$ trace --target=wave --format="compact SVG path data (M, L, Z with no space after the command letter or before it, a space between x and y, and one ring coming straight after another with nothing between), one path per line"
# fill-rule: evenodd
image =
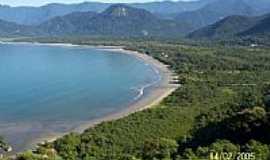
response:
M139 100L144 94L146 89L151 87L155 85L161 81L162 79L162 77L159 70L155 68L151 65L150 65L152 70L156 73L158 77L157 80L154 81L150 83L144 85L140 87L136 87L130 88L137 91L139 93L132 99L135 101Z

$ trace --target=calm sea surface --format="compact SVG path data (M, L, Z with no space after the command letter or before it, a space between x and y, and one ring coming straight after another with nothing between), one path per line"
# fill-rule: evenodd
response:
M92 48L82 47L72 47L40 45L24 44L0 44L0 134L4 137L14 146L15 150L21 150L30 143L33 139L42 137L47 134L64 132L72 130L83 122L98 118L114 112L119 111L138 99L142 89L147 86L156 82L160 78L157 72L149 65L131 55L123 54Z

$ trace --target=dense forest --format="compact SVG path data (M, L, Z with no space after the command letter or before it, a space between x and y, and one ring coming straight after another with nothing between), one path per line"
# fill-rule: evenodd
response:
M109 122L105 122L87 130L81 134L71 133L52 143L47 143L42 145L34 151L25 152L18 155L17 160L134 160L162 160L205 159L213 158L230 159L266 160L270 158L270 77L270 48L263 46L225 45L221 43L206 44L200 44L193 42L185 42L142 39L131 40L119 39L106 40L101 38L66 38L34 39L32 41L68 43L90 45L115 45L124 46L128 49L135 50L153 57L168 65L179 77L180 87L160 104L150 109L133 114L121 119Z

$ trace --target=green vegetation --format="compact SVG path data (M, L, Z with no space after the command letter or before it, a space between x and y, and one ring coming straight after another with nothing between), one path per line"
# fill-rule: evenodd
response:
M265 47L256 48L239 46L232 46L212 45L212 46L175 42L163 41L127 40L111 41L99 39L77 38L66 38L64 39L38 39L38 41L49 42L63 42L94 45L122 45L129 49L146 53L167 64L176 72L182 85L173 94L168 97L157 107L133 114L125 118L100 124L87 130L82 134L71 133L53 143L44 144L33 153L28 152L19 156L19 160L40 159L45 155L51 159L75 160L79 159L92 160L159 160L208 159L211 154L216 153L229 152L236 156L241 152L255 154L256 159L265 160L270 159L270 138L269 134L270 128L270 66L269 62L270 58L269 48Z

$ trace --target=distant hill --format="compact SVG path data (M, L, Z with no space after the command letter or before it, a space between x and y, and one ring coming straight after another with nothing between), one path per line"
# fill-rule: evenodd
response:
M212 24L224 18L232 15L253 16L265 14L268 11L270 11L270 1L268 0L255 0L257 1L251 0L217 0L213 2L208 4L202 8L195 11L191 11L178 14L175 19L179 22L184 22L189 24L193 26L198 29L199 28Z
M34 27L22 25L19 25L15 23L2 20L0 20L0 36L12 36L17 35L15 36L22 35L35 35L40 33L38 29Z
M0 21L0 35L12 34L20 31L21 30L20 26L17 25L17 24L1 20Z
M47 32L51 35L95 35L118 36L179 36L186 32L187 27L182 24L178 24L173 21L160 19L148 11L141 9L131 7L127 5L120 4L116 4L111 6L102 13L96 14L91 12L83 13L73 13L66 16L60 17L55 18L41 24L37 27Z
M270 12L270 1L268 0L244 0L244 2L253 8L257 13L257 15L261 15L266 14Z
M146 3L137 3L129 4L130 6L147 10L154 14L158 15L162 15L166 16L170 15L174 15L178 13L189 11L193 11L199 9L212 2L216 0L206 0L188 1L171 1L167 0L167 1L154 2Z
M15 22L19 24L32 25L36 25L48 20L57 16L61 16L75 12L95 12L99 13L102 12L109 7L113 3L85 2L84 3L72 4L60 4L54 3L39 7L12 7L4 5L0 6L0 19L8 21ZM168 1L160 2L140 3L128 4L128 5L139 8L147 10L157 15L168 17L177 13L188 11L196 10L215 0L199 0L201 1L190 2L176 1L178 2Z
M82 32L84 31L83 27L88 25L86 24L98 13L92 12L73 12L75 13L68 14L64 16L59 16L51 19L39 25L38 28L39 28L44 31L44 33L51 35L54 35L69 34L77 32Z
M188 35L188 37L193 38L199 39L202 38L209 38L213 39L214 38L229 37L234 35L240 32L242 32L250 28L255 25L258 20L259 19L254 17L240 16L229 16L220 21L215 23L212 25L207 26L197 30Z
M265 18L260 21L255 25L249 29L239 34L241 36L270 36L270 14L266 15L268 16L264 16Z
M270 14L266 14L266 15L254 17L240 16L230 16L220 21L206 27L204 27L193 32L188 35L189 38L198 39L219 39L237 37L242 36L252 36L266 34L270 33Z
M110 6L110 4L104 3L87 2L83 3L69 5L61 4L56 4L56 3L43 6L39 7L16 7L4 6L0 6L0 19L26 25L36 25L48 20L57 16L61 16L72 13L73 12L86 12L91 11L96 12L100 12Z

